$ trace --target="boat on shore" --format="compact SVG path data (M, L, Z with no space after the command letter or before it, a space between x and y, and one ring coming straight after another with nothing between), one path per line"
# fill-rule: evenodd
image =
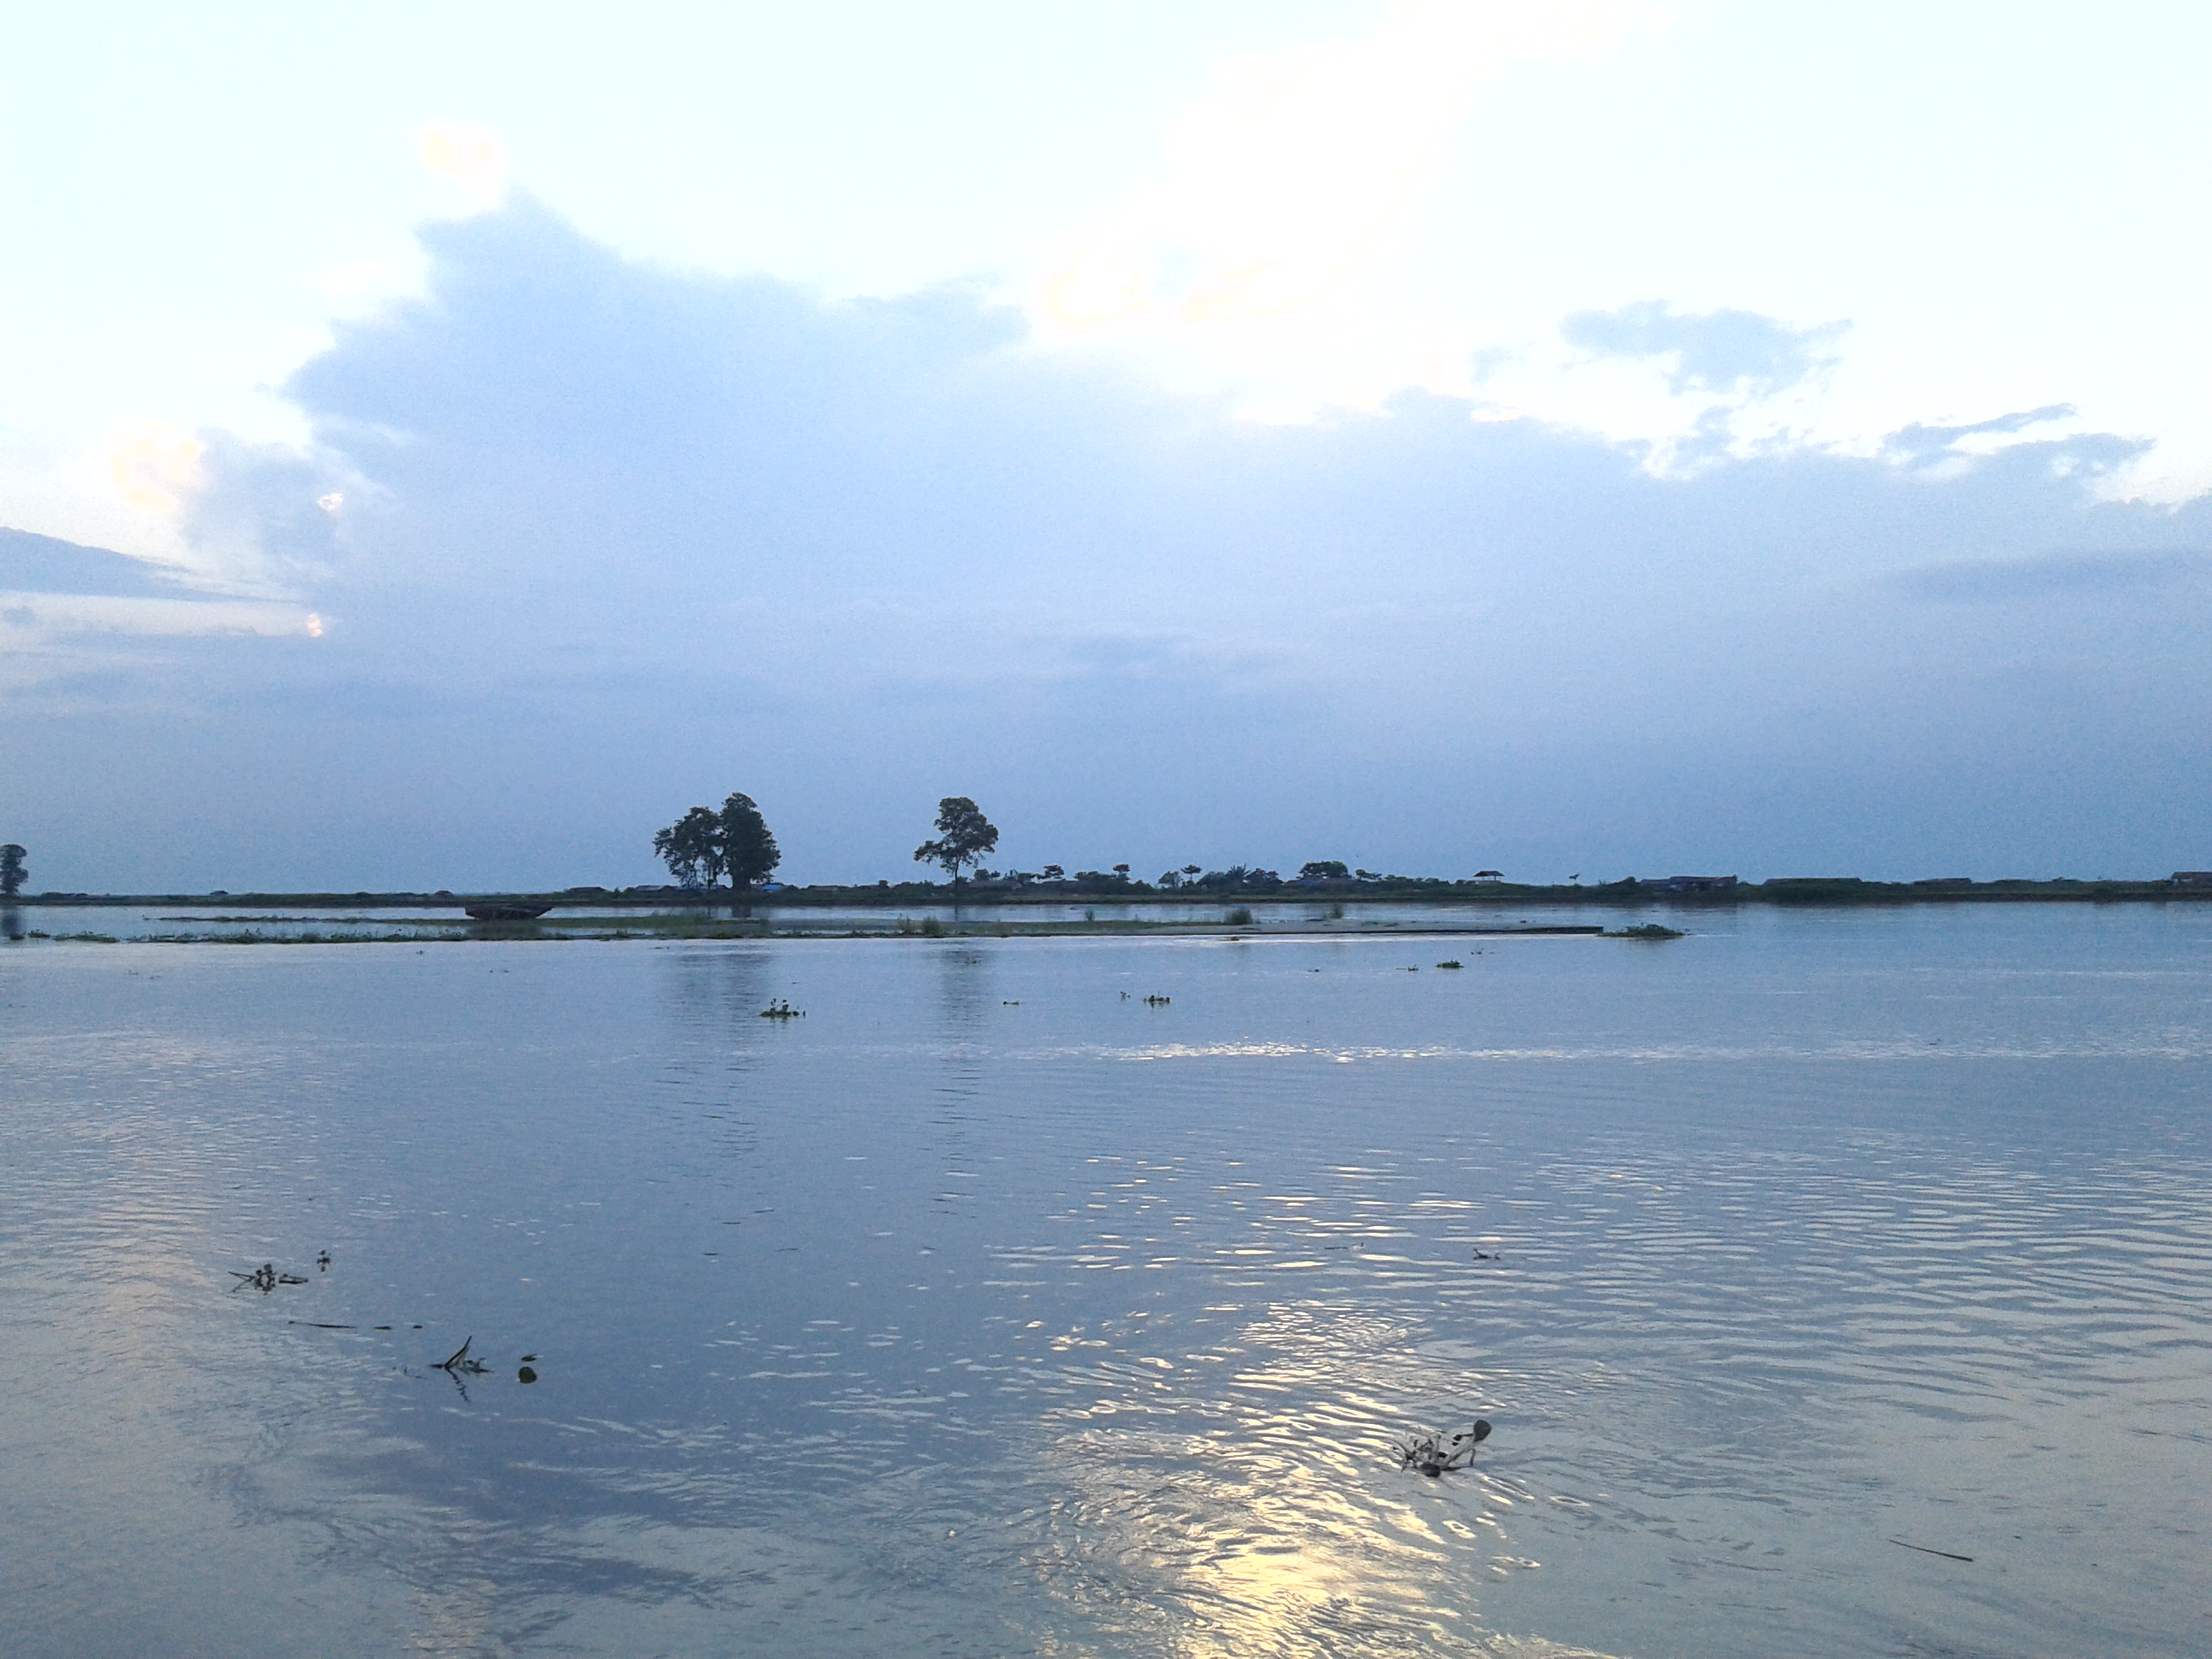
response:
M481 922L512 922L534 921L547 913L554 906L549 903L487 902L464 906L464 912L470 919Z

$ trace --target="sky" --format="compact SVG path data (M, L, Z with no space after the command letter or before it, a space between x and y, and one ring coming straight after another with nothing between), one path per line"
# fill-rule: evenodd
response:
M760 802L797 881L906 877L942 795L972 795L1002 830L1001 864L1158 870L1335 858L1378 871L1603 880L1628 874L2152 875L2212 863L2212 105L2200 95L2212 12L2177 4L1130 4L269 6L20 8L10 21L0 175L0 837L29 848L32 890L498 889L652 881L652 831L737 789Z

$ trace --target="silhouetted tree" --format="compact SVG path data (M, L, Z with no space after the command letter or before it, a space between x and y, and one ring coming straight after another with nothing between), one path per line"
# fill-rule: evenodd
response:
M1345 879L1349 874L1348 866L1343 861L1308 861L1302 865L1299 873L1299 880Z
M935 862L948 871L957 888L961 880L963 867L978 862L982 855L995 849L999 834L969 798L943 798L935 825L939 836L915 849L913 859Z
M26 849L16 843L10 842L0 846L0 897L12 898L17 895L27 876Z
M655 833L653 852L666 863L672 875L686 888L715 886L723 867L720 817L710 809L696 805L674 824Z
M734 891L751 886L766 877L781 861L776 842L755 802L740 791L728 795L720 813L716 815L723 868Z

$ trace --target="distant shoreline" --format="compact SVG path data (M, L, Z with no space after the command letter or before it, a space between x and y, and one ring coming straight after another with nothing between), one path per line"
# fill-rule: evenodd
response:
M1851 878L1787 878L1713 888L1680 888L1661 882L1580 886L1404 880L1330 886L1193 891L1137 884L1079 889L1070 884L1010 887L911 882L898 885L786 887L770 891L573 888L552 892L244 893L120 894L47 892L0 901L11 906L443 910L486 902L537 903L558 910L823 909L986 909L1139 906L1205 909L1229 906L1425 905L1728 910L1744 906L1845 907L1993 903L2212 903L2212 880L2002 880L1986 882L1879 882Z

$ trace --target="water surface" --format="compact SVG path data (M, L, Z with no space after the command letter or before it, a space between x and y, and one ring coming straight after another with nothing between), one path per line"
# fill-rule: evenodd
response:
M2166 1654L2212 1650L2211 914L2196 908L1987 906L1900 912L1697 913L1683 940L938 940L0 946L0 1652L548 1654ZM1481 1414L1497 1426L1473 1470L1430 1480L1395 1467L1390 1437ZM264 1262L305 1283L233 1288ZM434 1370L467 1338L482 1375Z

